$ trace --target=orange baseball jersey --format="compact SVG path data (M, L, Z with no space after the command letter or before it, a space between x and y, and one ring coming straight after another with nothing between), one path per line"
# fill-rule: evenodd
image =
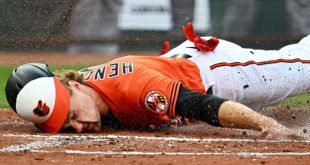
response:
M123 125L130 126L147 127L151 125L159 126L176 117L175 112L175 108L180 86L181 84L186 87L195 91L202 93L206 92L200 76L200 72L197 66L191 60L183 59L145 56L125 56L127 57L118 58L104 64L84 69L80 71L84 76L86 83L96 90L107 104L114 115Z

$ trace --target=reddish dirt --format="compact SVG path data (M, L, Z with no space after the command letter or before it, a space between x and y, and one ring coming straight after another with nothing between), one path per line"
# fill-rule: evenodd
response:
M193 164L216 164L220 165L229 164L307 164L310 160L310 140L305 140L293 141L285 139L271 140L267 140L260 136L258 132L246 130L237 130L218 128L212 127L204 123L197 122L177 129L155 130L146 130L142 131L132 130L118 130L104 129L99 133L85 133L81 134L71 133L63 133L51 134L43 133L30 123L22 120L12 110L0 110L0 164L38 164L42 165L49 164L73 164L77 165L84 164ZM46 54L14 54L0 53L0 65L17 65L28 62L43 62L52 65L77 64L97 64L105 62L113 58L100 55L70 55L54 53ZM284 107L267 109L262 113L275 118L284 124L300 132L309 133L308 128L309 128L308 121L309 117L307 108L295 109Z
M82 54L71 54L52 52L46 52L42 53L38 52L34 53L15 53L0 52L0 66L7 66L5 65L11 66L15 66L26 63L31 63L35 62L42 63L46 63L50 65L92 65L101 64L113 59L117 57L120 57L126 55L158 55L160 54L152 53L137 54L125 53L121 53L118 55L112 56L101 54L96 53L90 54L80 53Z
M262 139L258 133L249 131L245 132L240 130L234 130L217 128L211 127L206 124L200 123L174 130L139 131L131 130L103 130L99 133L78 134L74 133L68 133L46 134L35 128L31 123L23 121L12 110L4 110L0 112L0 158L1 164L59 164L102 164L186 164L270 164L306 164L310 159L310 155L308 152L310 149L310 141L301 141L297 142L285 141L280 142ZM62 141L61 145L44 146L37 148L23 148L23 145L39 142L53 143L56 141ZM20 147L21 151L2 151L13 145L15 149ZM158 138L170 138L168 137L183 138L179 140L155 140ZM87 153L68 153L67 150L74 151L86 151ZM155 138L155 139L143 139L135 138L136 136L140 137ZM106 137L111 135L120 136L120 138L112 138ZM262 154L277 153L280 155L258 155ZM245 154L241 153L256 153L256 155L250 156ZM206 155L195 155L195 153L209 153ZM190 155L176 155L176 153L186 153ZM121 153L107 154L107 152L125 152ZM55 136L61 136L56 139L48 139ZM231 141L223 141L223 139L231 139ZM140 154L132 155L135 152L140 152ZM143 155L143 153L152 153L148 155ZM213 141L208 141L205 139L213 139ZM80 137L85 139L78 139ZM301 154L308 153L304 155Z

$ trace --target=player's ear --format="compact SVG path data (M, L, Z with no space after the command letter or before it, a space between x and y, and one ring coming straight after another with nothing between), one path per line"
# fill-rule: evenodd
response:
M73 80L69 80L71 81L68 81L68 85L73 88L80 89L81 89L81 84L78 82Z

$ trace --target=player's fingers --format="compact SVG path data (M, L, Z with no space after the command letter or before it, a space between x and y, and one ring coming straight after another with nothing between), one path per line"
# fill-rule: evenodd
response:
M262 131L264 132L261 132L261 136L265 138L272 136L266 131Z
M285 134L279 134L279 133L264 131L266 132L262 132L261 135L263 138L270 140L277 140L284 139L288 139L287 135Z
M296 140L304 140L309 138L309 136L305 134L291 133L292 134L288 134L287 136L289 139Z
M301 134L293 132L290 130L277 131L273 130L275 131L265 131L261 133L261 136L267 139L274 140L282 139L291 140L304 140L309 138L309 136L304 134Z

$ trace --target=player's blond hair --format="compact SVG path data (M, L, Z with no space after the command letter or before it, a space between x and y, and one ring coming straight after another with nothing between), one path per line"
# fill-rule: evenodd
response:
M73 70L58 70L53 73L58 77L60 81L70 93L71 95L72 91L70 87L69 88L69 84L68 82L72 80L84 85L87 85L84 80L84 78L82 74L77 71Z

